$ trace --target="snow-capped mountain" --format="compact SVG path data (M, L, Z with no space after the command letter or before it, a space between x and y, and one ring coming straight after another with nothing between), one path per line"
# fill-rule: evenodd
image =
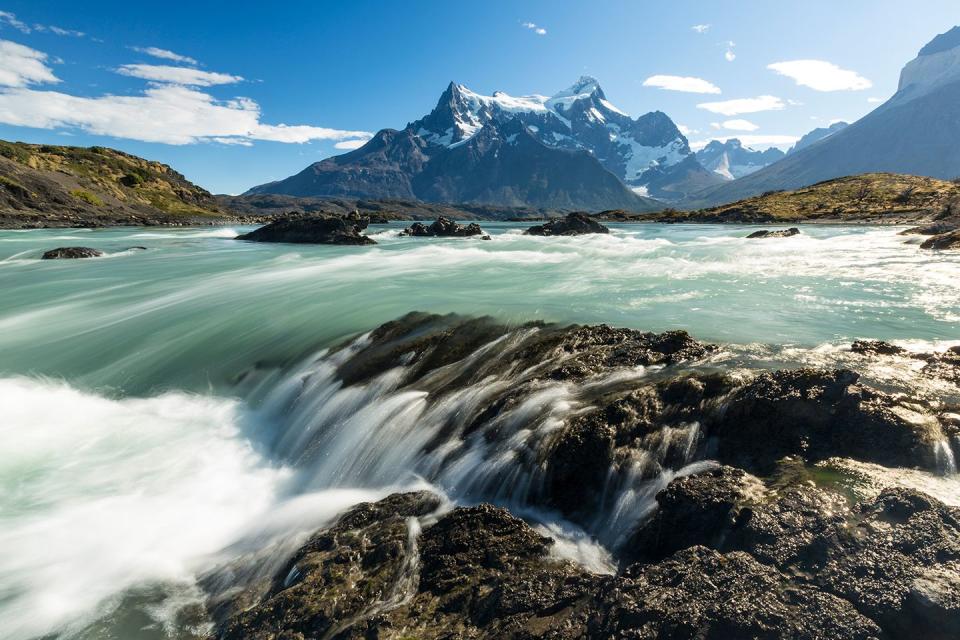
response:
M540 95L512 96L499 91L490 96L477 93L460 84L450 83L429 115L408 124L402 131L382 130L368 144L353 152L325 160L288 179L250 189L252 193L283 193L291 195L342 195L567 207L648 209L658 206L641 195L677 200L688 193L719 182L721 178L701 168L680 130L663 112L653 112L634 119L609 102L595 79L584 76L570 87L550 97ZM522 183L521 176L542 182L552 176L546 187ZM564 174L566 184L554 181Z
M772 147L762 151L743 146L739 139L734 138L723 142L714 139L696 154L697 159L703 167L717 174L726 180L733 180L753 173L784 157L784 152L778 148Z
M919 51L918 56L903 67L897 93L886 102L856 122L806 147L796 150L774 164L743 178L706 191L686 203L698 206L730 202L771 190L798 188L833 178L870 172L890 172L949 179L960 176L960 27L955 27L946 33L939 35Z

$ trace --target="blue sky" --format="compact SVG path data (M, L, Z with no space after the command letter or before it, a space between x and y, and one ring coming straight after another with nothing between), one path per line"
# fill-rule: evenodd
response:
M44 143L111 146L169 164L212 192L239 193L253 185L288 176L383 127L399 128L427 113L451 79L482 93L553 94L585 74L598 78L610 102L634 116L658 109L667 113L699 145L714 137L745 137L754 147L789 146L789 140L838 119L855 121L895 92L900 68L932 37L960 23L960 4L954 0L864 0L785 2L736 1L484 2L192 2L0 1L0 138Z

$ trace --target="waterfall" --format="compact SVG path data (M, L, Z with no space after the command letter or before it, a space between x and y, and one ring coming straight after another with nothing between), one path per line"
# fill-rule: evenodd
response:
M536 339L539 329L520 328L486 342L460 360L425 372L417 371L413 352L405 353L391 361L399 363L360 383L345 385L340 375L354 365L353 359L372 343L368 334L335 352L323 352L286 376L261 402L260 414L274 453L299 468L301 490L398 486L421 478L461 502L492 501L519 511L549 506L548 487L551 456L558 435L568 423L596 409L592 403L598 398L646 383L652 371L639 367L609 370L578 381L543 379L543 362L528 368L504 366L508 354ZM674 478L706 468L712 463L696 462L701 426L694 422L665 426L647 435L631 453L613 461L592 518L580 523L609 549L621 544L640 521L655 508L655 495Z

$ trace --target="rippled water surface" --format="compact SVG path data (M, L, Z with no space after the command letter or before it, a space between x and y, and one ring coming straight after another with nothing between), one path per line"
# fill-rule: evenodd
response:
M292 489L292 471L249 436L269 430L240 376L251 369L291 369L315 352L413 310L491 315L506 321L600 322L649 330L686 329L697 338L727 345L720 361L761 366L859 364L845 348L855 338L886 339L920 351L960 343L960 254L924 252L893 228L810 226L794 238L746 241L747 226L614 225L611 235L542 239L520 235L521 225L486 223L493 240L400 238L398 225L372 228L376 247L305 246L244 243L232 239L241 228L0 231L0 575L0 638L43 637L192 638L207 632L195 577L224 560L271 545L278 533L304 535L350 504L385 494L400 476L380 467L377 486ZM542 525L563 539L562 548L600 571L605 553L559 521ZM106 250L106 258L74 261L39 261L44 249L80 245ZM912 381L916 367L904 359L885 361L866 373L880 382ZM938 483L938 495L950 495L953 485Z

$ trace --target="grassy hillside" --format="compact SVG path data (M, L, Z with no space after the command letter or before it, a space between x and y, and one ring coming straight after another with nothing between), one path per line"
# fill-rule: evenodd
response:
M770 222L867 222L891 224L913 222L931 219L944 210L948 203L960 197L960 184L939 179L888 173L872 173L830 180L792 191L769 192L762 195L719 206L691 211L668 210L652 214L626 215L620 212L605 212L604 218L614 221L721 222L759 223Z
M0 141L0 227L22 227L100 226L122 224L160 225L210 223L229 218L212 195L189 181L168 166L104 147L87 148L17 143Z

